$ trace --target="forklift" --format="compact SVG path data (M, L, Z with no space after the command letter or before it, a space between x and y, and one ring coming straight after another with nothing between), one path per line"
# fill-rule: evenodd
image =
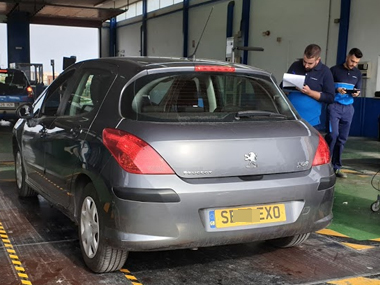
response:
M11 63L10 66L11 68L16 69L22 70L26 75L28 78L32 88L33 88L34 94L34 99L36 99L42 92L45 88L46 86L44 85L43 78L43 64L37 63Z

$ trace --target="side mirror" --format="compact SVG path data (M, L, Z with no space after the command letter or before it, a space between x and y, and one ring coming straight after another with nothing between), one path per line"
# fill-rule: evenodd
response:
M19 118L25 119L29 119L33 117L33 108L31 103L26 103L21 105L16 109L16 113Z

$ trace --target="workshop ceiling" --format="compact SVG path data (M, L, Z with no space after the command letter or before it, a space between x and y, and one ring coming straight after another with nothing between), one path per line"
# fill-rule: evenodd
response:
M70 26L93 27L100 27L103 22L123 13L128 9L129 5L139 1L139 0L102 0L8 0L2 1L0 0L0 15L6 16L8 18L12 16L13 14L24 15L30 19L30 23L35 24L61 25Z

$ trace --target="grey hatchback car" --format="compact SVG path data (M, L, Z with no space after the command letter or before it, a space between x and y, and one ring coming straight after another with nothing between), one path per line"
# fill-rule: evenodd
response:
M279 247L295 246L305 241L311 232L324 228L331 222L335 176L331 168L329 150L322 136L313 128L301 119L268 72L244 65L207 60L193 60L174 58L129 57L96 59L77 63L66 70L42 93L33 105L26 104L18 109L20 119L13 128L13 148L15 159L15 171L19 196L24 197L40 194L78 224L78 234L83 257L88 267L95 272L106 272L120 269L125 262L129 251L140 251L203 247L266 240Z

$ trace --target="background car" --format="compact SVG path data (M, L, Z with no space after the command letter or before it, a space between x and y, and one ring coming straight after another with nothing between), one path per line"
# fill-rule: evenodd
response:
M0 119L18 119L16 114L16 110L20 105L25 103L34 101L34 97L33 90L24 72L20 70L14 69L0 69Z
M17 122L13 130L13 145L17 186L20 196L25 197L40 194L76 222L83 256L88 267L95 272L105 272L121 269L129 251L160 250L201 247L266 240L277 246L286 247L300 244L306 240L311 232L324 228L331 222L335 176L331 167L329 150L322 136L313 128L300 118L268 72L248 66L215 61L166 58L135 57L99 59L77 63L66 70L42 93L33 105L24 105L17 112L24 119Z

